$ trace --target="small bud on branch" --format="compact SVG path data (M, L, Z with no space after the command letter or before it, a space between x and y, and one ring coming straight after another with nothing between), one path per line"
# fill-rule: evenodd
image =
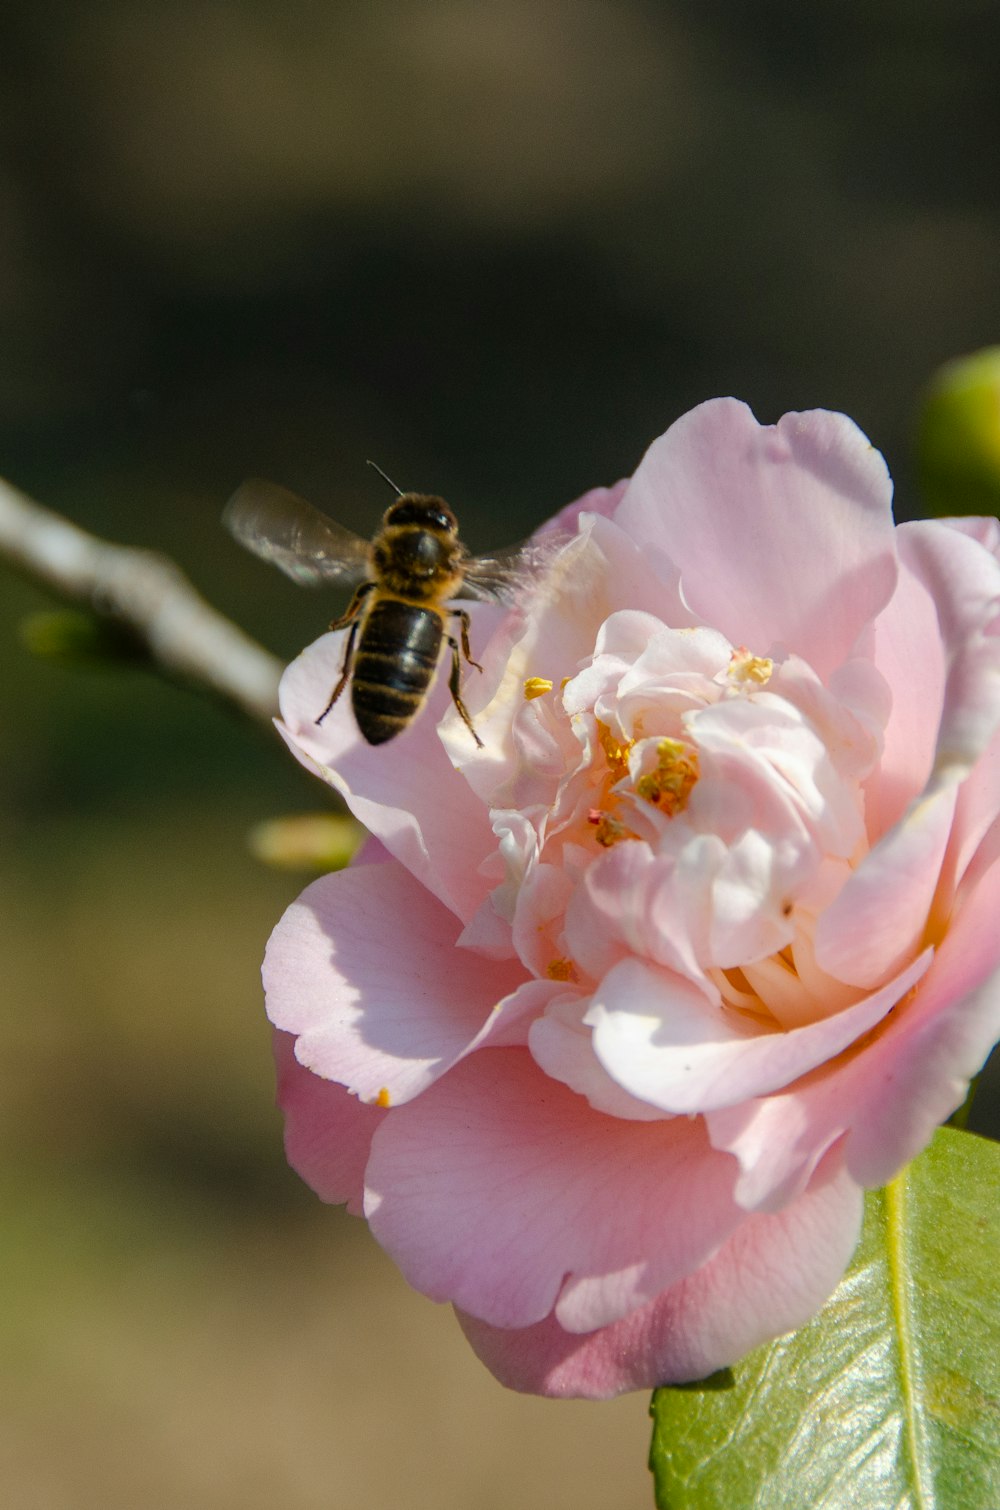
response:
M277 689L283 664L215 610L195 590L175 563L158 553L102 541L28 498L0 479L0 556L26 577L98 619L127 633L150 664L172 679L201 688L231 704L256 721L269 722L277 711Z

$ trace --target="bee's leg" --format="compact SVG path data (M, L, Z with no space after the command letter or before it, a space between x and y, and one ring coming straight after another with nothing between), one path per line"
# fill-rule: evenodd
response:
M317 725L321 724L340 696L348 682L353 662L355 644L361 621L356 612L350 625L340 677L325 708L315 721Z
M338 630L346 627L356 620L363 604L364 598L374 589L377 584L371 581L361 582L356 590L344 615L330 623L329 630Z
M466 611L452 608L449 612L451 616L459 618L461 622L461 639L462 651L467 662L476 669L482 671L482 666L472 658L469 639L470 619L469 615Z
M315 721L317 725L321 724L340 696L349 680L353 662L355 645L361 622L360 612L366 595L373 590L376 584L371 582L365 582L358 587L344 616L331 624L330 628L335 629L349 626L349 630L339 679L325 708Z
M449 679L449 687L454 704L479 748L483 748L483 744L475 730L469 713L460 695L461 663L458 642L449 634L446 638L451 650L452 658L452 667ZM463 630L463 640L467 636ZM471 657L466 656L471 662Z

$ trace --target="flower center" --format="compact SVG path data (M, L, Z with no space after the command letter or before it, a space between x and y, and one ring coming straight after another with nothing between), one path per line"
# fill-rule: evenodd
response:
M656 766L636 779L635 786L636 794L671 818L686 807L689 795L698 778L699 770L697 750L683 741L667 737L660 740L656 746Z
M683 811L699 775L698 754L693 745L679 739L664 736L652 748L656 763L633 779L630 758L637 741L619 739L607 724L597 720L597 739L607 767L601 779L601 800L589 809L587 817L597 843L606 848L626 839L636 839L640 836L623 820L622 806L630 802L633 793L670 819Z
M796 908L796 930L792 942L768 957L734 968L712 968L707 972L721 992L723 1005L758 1023L787 1030L809 1024L851 1006L863 997L864 991L836 980L821 971L815 962L814 945L815 919Z

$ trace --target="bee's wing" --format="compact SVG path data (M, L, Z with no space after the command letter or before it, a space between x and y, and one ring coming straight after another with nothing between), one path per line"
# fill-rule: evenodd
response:
M575 536L568 532L554 531L539 538L532 538L487 556L471 557L465 565L463 585L459 597L510 603L527 591L544 575L553 559Z
M243 483L226 503L222 521L240 544L266 561L278 567L299 584L313 586L332 583L348 584L364 579L369 570L369 543L336 523L300 497L278 485L253 478Z

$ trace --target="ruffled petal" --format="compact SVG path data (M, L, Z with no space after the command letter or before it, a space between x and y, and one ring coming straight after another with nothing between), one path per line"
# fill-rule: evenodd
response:
M502 676L491 676L492 660L487 660L484 680L468 685L466 701L486 749L477 759L462 757L462 768L474 790L495 806L510 805L503 795L517 776L519 757L511 727L511 711L523 702L525 682L532 677L550 681L555 689L591 658L600 625L619 609L633 609L670 617L673 624L690 625L695 621L679 597L676 570L659 569L630 537L610 519L592 515L581 518L582 533L556 557L519 635L511 634L512 619L505 629Z
M665 1115L661 1110L632 1096L614 1081L594 1054L591 1031L584 1021L587 1002L576 997L563 997L554 999L531 1024L527 1036L527 1042L533 1057L545 1073L586 1098L595 1110L624 1119L649 1121L662 1120Z
M675 1115L708 1112L779 1089L843 1051L878 1024L920 979L930 965L933 952L929 950L880 990L830 1016L792 1030L768 1032L742 1022L712 1004L698 988L685 980L629 959L612 968L596 993L586 1017L594 1032L594 1051L614 1080L633 1095Z
M287 911L269 942L264 968L268 1014L276 1027L299 1036L295 1051L299 1062L319 1076L347 1085L364 1100L392 1106L420 1093L473 1045L502 1002L524 980L524 969L515 963L493 963L455 947L459 926L457 919L396 861L346 869L315 881Z
M891 710L885 724L883 749L878 765L866 782L866 818L870 839L874 842L900 820L910 803L925 790L933 767L937 732L944 700L945 662L937 616L931 594L905 563L901 561L897 590L874 624L873 661L891 691Z
M901 821L867 855L819 919L816 932L816 959L821 969L837 979L868 990L879 985L915 955L923 939L950 834L956 796L954 786L918 799Z
M936 1128L963 1103L972 1077L979 1072L1000 1035L1000 942L995 921L1000 914L1000 866L997 862L979 883L957 913L912 1004L887 1026L892 1029L857 1060L854 1082L842 1090L853 1111L851 1136L845 1144L845 1158L854 1177L867 1188L885 1184L927 1145Z
M683 598L698 620L723 631L735 645L745 644L761 655L778 643L796 650L823 678L849 656L863 631L890 599L896 580L890 479L883 459L851 419L823 411L786 415L776 426L760 427L748 407L731 398L704 403L677 421L645 454L615 515L615 521L653 554L665 556L680 569Z
M936 784L958 780L967 775L988 745L1000 722L1000 564L992 553L968 535L933 520L899 526L900 554L933 597L945 653L946 675L942 715L937 734L933 776Z
M294 1056L294 1039L290 1034L277 1032L272 1036L277 1073L277 1102L285 1117L285 1149L288 1162L324 1201L334 1204L346 1203L351 1215L362 1215L365 1168L374 1134L387 1113L362 1103L342 1086L322 1079L301 1066Z
M366 1212L374 1234L413 1286L436 1300L448 1300L498 1326L524 1326L543 1319L557 1303L562 1325L583 1331L618 1318L706 1260L742 1216L729 1198L736 1163L710 1149L703 1124L685 1119L628 1122L593 1111L582 1098L546 1077L525 1051L496 1049L467 1058L422 1098L397 1111L381 1126L366 1173Z
M548 535L575 532L581 515L587 512L609 518L613 515L628 485L628 479L622 479L610 487L598 487L591 489L579 498L567 505L541 527L532 538L544 540Z
M958 914L912 1000L888 1017L863 1049L821 1068L784 1092L712 1113L708 1118L713 1145L735 1154L742 1164L736 1199L749 1209L778 1209L801 1190L827 1149L842 1139L845 1165L857 1183L873 1188L887 1182L928 1143L935 1129L963 1103L971 1077L978 1072L1000 1034L1000 946L995 923L1000 907L1000 862L980 882Z
M959 789L947 854L942 865L942 881L938 901L950 907L956 891L979 854L981 845L1000 819L1000 734L995 734L989 745Z
M707 942L698 936L699 901L703 898L706 883L693 885L685 867L673 867L654 856L650 846L640 840L616 845L592 862L572 897L566 913L566 943L570 958L588 975L598 981L617 963L632 952L703 983L703 974L693 950L699 942L707 954Z
M607 1399L623 1392L694 1381L737 1361L746 1351L806 1323L834 1290L856 1245L862 1217L862 1194L832 1156L804 1195L780 1214L751 1216L709 1261L696 1272L616 1324L585 1335L570 1333L552 1316L527 1329L505 1330L458 1311L460 1325L476 1353L502 1384L519 1391L559 1398Z

